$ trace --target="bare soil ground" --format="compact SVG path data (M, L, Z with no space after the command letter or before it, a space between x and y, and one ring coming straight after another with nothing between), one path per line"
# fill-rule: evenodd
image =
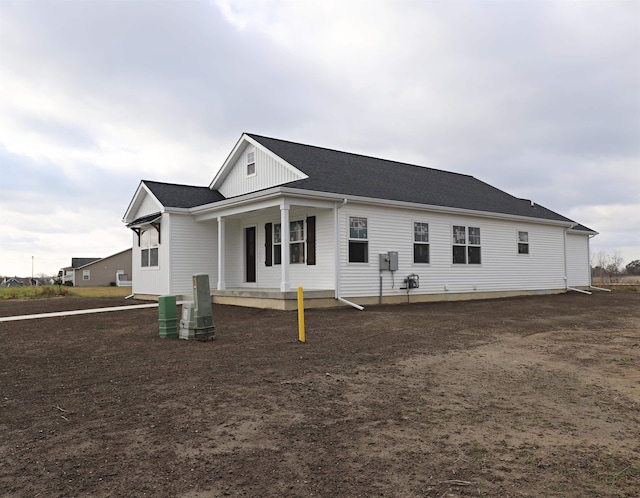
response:
M220 496L419 497L640 497L640 293L615 293L575 294L481 301L370 307L363 313L350 308L306 311L307 344L297 342L297 313L215 306L216 339L207 343L159 338L156 308L0 323L0 496L51 497L90 496L216 497ZM42 300L0 302L1 316L131 303L118 298L55 298Z

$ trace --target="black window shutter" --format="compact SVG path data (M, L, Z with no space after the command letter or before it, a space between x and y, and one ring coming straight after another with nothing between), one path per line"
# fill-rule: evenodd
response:
M311 216L306 218L307 226L307 265L316 265L316 216Z
M272 223L266 223L265 226L265 266L272 266L272 253L273 249L272 238Z

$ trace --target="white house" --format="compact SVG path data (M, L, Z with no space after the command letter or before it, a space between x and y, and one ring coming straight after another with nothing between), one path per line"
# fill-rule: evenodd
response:
M296 287L303 286L307 306L327 306L346 303L366 304L453 299L469 299L556 292L590 287L589 240L596 232L531 201L514 197L470 176L249 134L243 134L208 187L141 181L122 219L133 232L132 278L135 297L152 298L169 293L189 299L192 294L192 275L208 273L214 302L284 309L295 308Z

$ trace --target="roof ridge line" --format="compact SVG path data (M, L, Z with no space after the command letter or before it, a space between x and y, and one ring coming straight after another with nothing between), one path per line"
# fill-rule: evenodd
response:
M186 187L201 188L205 188L209 189L209 185L197 185L183 184L171 182L164 182L152 180L144 180L144 179L140 181L143 183L152 183L166 185L175 186Z

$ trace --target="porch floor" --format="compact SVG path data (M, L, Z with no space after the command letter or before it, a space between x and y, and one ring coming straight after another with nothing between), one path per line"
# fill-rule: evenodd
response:
M267 308L285 310L290 310L297 309L297 288L284 292L276 288L265 288L255 289L243 287L244 288L229 288L225 290L212 290L213 303L236 305L250 307ZM333 289L304 289L304 296L305 308L329 307L342 305L335 298L335 293Z

